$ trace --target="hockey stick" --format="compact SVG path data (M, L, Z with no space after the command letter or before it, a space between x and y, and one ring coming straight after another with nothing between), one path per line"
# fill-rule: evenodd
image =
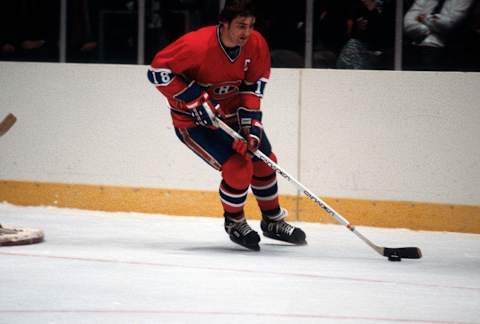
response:
M378 253L383 256L388 257L390 261L398 261L402 258L417 259L421 258L422 256L421 250L417 247L410 247L392 248L382 247L375 244L362 234L341 215L311 191L278 165L259 150L251 153L261 160L273 170L279 174L288 181L296 185L306 196L334 218L341 224L345 226L358 237ZM220 128L233 138L244 140L242 136L231 128L217 117L217 121Z
M0 137L2 136L13 126L17 119L12 113L9 113L0 123Z

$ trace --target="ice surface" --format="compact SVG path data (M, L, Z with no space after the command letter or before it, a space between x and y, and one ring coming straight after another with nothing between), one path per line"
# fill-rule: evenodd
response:
M424 255L423 259L388 262L342 226L307 223L295 223L307 232L308 246L291 246L262 237L260 252L248 251L230 242L223 228L223 219L123 213L112 213L36 207L22 207L0 204L0 224L7 226L39 228L45 232L45 242L33 245L0 247L0 323L230 323L480 323L480 235L436 232L419 232L398 229L358 228L361 232L378 245L393 247L406 246L420 246ZM249 221L254 229L259 229L259 221Z

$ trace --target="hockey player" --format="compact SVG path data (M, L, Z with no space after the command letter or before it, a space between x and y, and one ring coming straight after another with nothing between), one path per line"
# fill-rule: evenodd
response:
M252 250L259 250L260 236L247 223L244 213L244 208L249 188L251 188L262 214L261 228L265 236L295 244L305 244L305 233L300 229L285 222L287 211L279 206L276 173L256 157L251 157L248 152L259 149L274 161L277 161L262 125L262 113L260 105L270 73L270 55L267 43L261 35L254 30L255 16L251 0L228 0L220 15L220 23L216 26L210 26L188 33L158 52L154 58L148 71L148 79L167 98L176 134L183 143L214 168L221 171L222 179L219 190L220 198L224 211L224 227L232 241ZM246 141L234 140L216 125L216 118L220 118L231 127L243 134Z

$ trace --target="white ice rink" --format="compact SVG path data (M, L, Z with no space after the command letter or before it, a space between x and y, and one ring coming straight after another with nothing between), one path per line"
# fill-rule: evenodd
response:
M423 259L389 263L342 226L298 223L307 233L308 245L298 247L279 243L262 237L261 252L246 251L228 240L221 218L176 217L127 213L112 213L46 208L26 208L0 204L0 223L5 226L41 228L45 233L45 242L33 245L0 247L0 324L25 323L283 323L480 323L480 235L369 228L360 228L361 232L377 244L387 246L420 246L424 255ZM253 228L258 229L258 221L250 221Z

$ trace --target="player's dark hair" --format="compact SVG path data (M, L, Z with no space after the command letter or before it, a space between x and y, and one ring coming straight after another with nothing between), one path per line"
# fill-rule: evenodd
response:
M219 18L219 22L226 22L230 23L230 22L237 17L245 17L256 16L254 2L253 0L227 0L223 9L220 13Z

